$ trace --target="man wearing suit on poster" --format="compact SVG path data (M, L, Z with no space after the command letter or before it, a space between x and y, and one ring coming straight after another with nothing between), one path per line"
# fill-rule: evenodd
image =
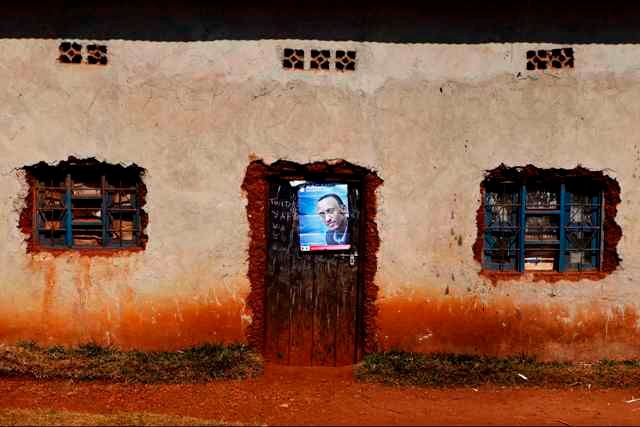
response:
M348 212L346 206L340 197L336 193L331 193L325 195L318 199L316 207L317 214L319 215L327 229L325 236L327 245L341 245L348 244Z

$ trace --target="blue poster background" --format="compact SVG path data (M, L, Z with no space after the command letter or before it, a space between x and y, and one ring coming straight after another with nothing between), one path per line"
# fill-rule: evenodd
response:
M301 185L298 190L298 208L299 228L300 244L301 248L313 245L326 245L325 235L327 230L322 220L316 211L316 205L318 200L325 195L333 193L339 196L347 207L347 212L349 211L348 196L348 184L325 184L311 183Z

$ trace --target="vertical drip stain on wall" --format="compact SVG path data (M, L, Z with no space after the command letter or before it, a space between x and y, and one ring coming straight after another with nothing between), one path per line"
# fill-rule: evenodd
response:
M75 317L78 323L78 328L84 340L89 340L88 333L89 328L88 313L89 307L88 307L91 288L91 258L85 256L79 258L79 264L77 268L75 280L75 285L77 296L77 301L74 307L74 311Z
M51 313L53 308L56 286L56 267L54 262L48 262L44 269L44 284L42 301L41 318L43 333L46 334L51 327L50 322Z

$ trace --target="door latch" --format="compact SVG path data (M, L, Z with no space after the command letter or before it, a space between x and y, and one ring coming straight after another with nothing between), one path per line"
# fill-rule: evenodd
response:
M355 261L356 257L355 254L350 254L349 261L349 265L353 267L355 265Z

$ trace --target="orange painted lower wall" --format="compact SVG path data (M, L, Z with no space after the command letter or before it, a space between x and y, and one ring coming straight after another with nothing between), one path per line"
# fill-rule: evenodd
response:
M584 360L640 358L640 342L639 313L630 305L609 311L595 304L570 307L560 304L515 304L509 297L503 297L484 304L477 296L466 297L440 296L436 297L390 297L380 301L377 321L379 333L378 340L383 349L400 349L419 352L452 352L502 356L523 354L537 357L542 360Z
M630 305L609 311L595 304L570 308L561 304L517 304L505 297L486 303L475 297L446 297L397 297L385 298L378 302L378 342L382 350L397 349L421 352L452 352L503 356L526 354L544 360L586 360L640 358L640 331L637 327L640 317ZM74 303L68 306L44 301L52 295L42 294L42 305L19 310L4 303L0 306L0 343L14 343L21 340L33 340L43 345L73 345L93 341L104 345L111 344L123 349L172 350L206 342L245 342L247 321L243 321L244 306L242 301L208 302L195 299L159 299L144 301L135 298L125 289L116 303L92 304L92 310Z
M132 305L127 307L105 306L96 311L84 311L72 308L71 311L56 313L37 311L24 311L20 313L9 313L4 309L4 315L0 314L0 342L13 343L23 340L33 340L42 345L65 345L70 346L88 342L94 342L104 345L113 345L121 349L172 350L203 343L224 342L245 342L245 326L241 320L242 304L231 301L221 304L177 301L155 302L138 306Z
M171 282L159 283L153 280L135 282L131 276L136 267L135 260L129 257L112 258L106 257L95 258L73 255L29 259L28 269L33 280L20 283L1 283L0 294L6 294L0 301L0 342L10 344L31 339L44 346L59 345L71 346L89 342L115 346L122 349L171 350L204 343L246 342L245 331L251 317L246 308L241 283L214 283L198 271Z
M172 350L208 342L247 342L247 329L253 316L246 304L248 288L245 278L237 278L218 283L211 280L211 274L204 269L181 274L176 280L160 283L133 277L143 260L132 255L116 258L96 258L74 255L54 257L33 257L27 265L29 279L17 284L0 282L0 343L11 344L23 340L32 340L44 345L75 345L92 341L104 345L113 345L123 349ZM446 295L412 290L400 295L378 297L375 319L378 348L387 350L394 348L422 352L452 352L503 356L526 354L544 360L586 360L640 358L640 316L635 305L615 305L609 300L606 305L594 296L578 302L549 298L523 303L523 299L506 296Z

